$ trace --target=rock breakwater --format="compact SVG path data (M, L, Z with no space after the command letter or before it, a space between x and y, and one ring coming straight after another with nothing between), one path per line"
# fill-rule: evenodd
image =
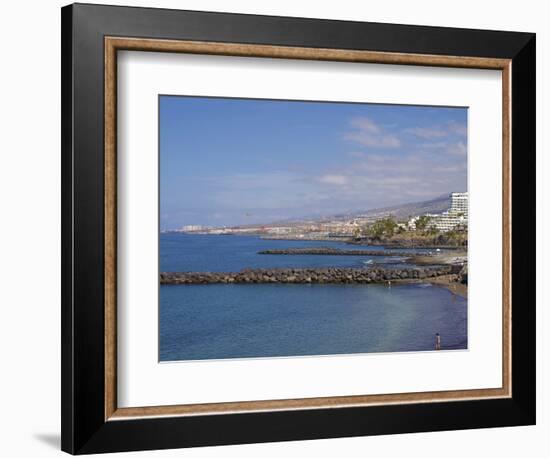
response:
M381 283L392 281L409 280L413 281L458 273L456 266L437 266L424 268L408 269L362 268L318 268L314 269L304 268L264 269L248 269L237 272L164 272L160 274L160 283L164 285L193 284L212 284L216 283L237 284L267 283L326 284Z
M341 255L364 256L385 256L408 257L416 256L421 254L427 256L431 255L428 253L419 253L412 251L398 251L376 250L346 249L342 249L323 247L315 247L313 248L299 248L277 249L271 249L260 251L257 254L272 255Z

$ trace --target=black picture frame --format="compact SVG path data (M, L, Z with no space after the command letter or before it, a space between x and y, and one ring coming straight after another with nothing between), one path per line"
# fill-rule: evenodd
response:
M526 33L340 21L80 4L62 7L62 401L62 450L77 454L340 437L525 425L535 424L535 362L536 358L535 301L535 34ZM508 398L353 407L211 415L182 416L106 421L104 409L105 388L104 257L104 40L105 36L185 40L439 55L512 59L512 113L512 286L512 396Z

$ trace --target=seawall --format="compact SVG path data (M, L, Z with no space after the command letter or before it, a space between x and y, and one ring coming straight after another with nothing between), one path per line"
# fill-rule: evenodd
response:
M277 249L271 249L260 251L257 254L270 255L339 255L362 256L382 256L386 257L390 256L403 257L408 257L417 256L421 254L425 256L429 256L429 254L424 252L404 251L372 250L350 249L352 250L323 247L319 247L317 248L299 248Z
M213 284L217 283L236 284L264 283L305 284L332 284L367 283L384 283L390 281L427 279L452 274L458 274L460 267L456 266L437 266L432 267L409 269L369 268L319 268L315 269L301 268L269 269L248 269L237 272L164 272L160 274L160 283L164 285L193 284Z

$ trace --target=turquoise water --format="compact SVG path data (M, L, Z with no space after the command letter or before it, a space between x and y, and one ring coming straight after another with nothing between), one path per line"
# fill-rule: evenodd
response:
M467 349L467 300L444 289L424 284L389 286L381 285L306 285L272 284L236 285L212 284L208 285L163 285L160 289L160 361L344 354L379 352L425 351L434 349L435 333L440 333L443 349ZM307 256L257 255L259 249L313 246L321 246L322 242L298 242L262 240L252 237L228 236L187 236L179 234L161 234L161 271L234 271L249 267L355 266L363 261L363 257L345 256Z

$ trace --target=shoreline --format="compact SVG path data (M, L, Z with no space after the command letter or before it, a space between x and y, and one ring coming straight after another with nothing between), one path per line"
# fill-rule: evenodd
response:
M422 242L418 240L415 242L402 242L389 240L375 241L357 240L352 236L313 236L308 234L289 236L291 235L267 235L260 233L216 233L198 232L194 233L178 231L161 231L161 234L175 234L198 235L217 236L256 237L262 240L285 241L329 242L343 243L351 245L380 247L388 249L431 249L460 250L468 249L465 245L453 245Z
M388 249L428 249L463 250L468 248L466 246L460 245L437 244L431 243L406 243L388 240L382 241L376 241L356 240L353 236L332 237L326 236L314 237L306 235L302 237L298 236L263 236L259 234L254 234L262 240L289 241L306 241L333 242L344 243L349 245L364 246L380 247ZM248 235L253 235L253 234L245 234Z
M433 285L441 287L448 289L452 293L462 297L466 299L468 298L468 285L445 277L453 277L451 276L444 276L431 280L430 282Z
M452 275L444 275L437 277L430 278L428 281L414 280L397 280L396 283L399 284L430 284L433 286L444 288L451 292L451 293L466 299L468 298L468 285L462 283L456 279L456 275L450 274Z
M452 251L454 252L440 252L428 254L420 254L412 255L408 258L408 262L415 265L424 266L432 265L436 264L445 265L463 265L467 264L468 258L467 251L462 251L458 252Z

